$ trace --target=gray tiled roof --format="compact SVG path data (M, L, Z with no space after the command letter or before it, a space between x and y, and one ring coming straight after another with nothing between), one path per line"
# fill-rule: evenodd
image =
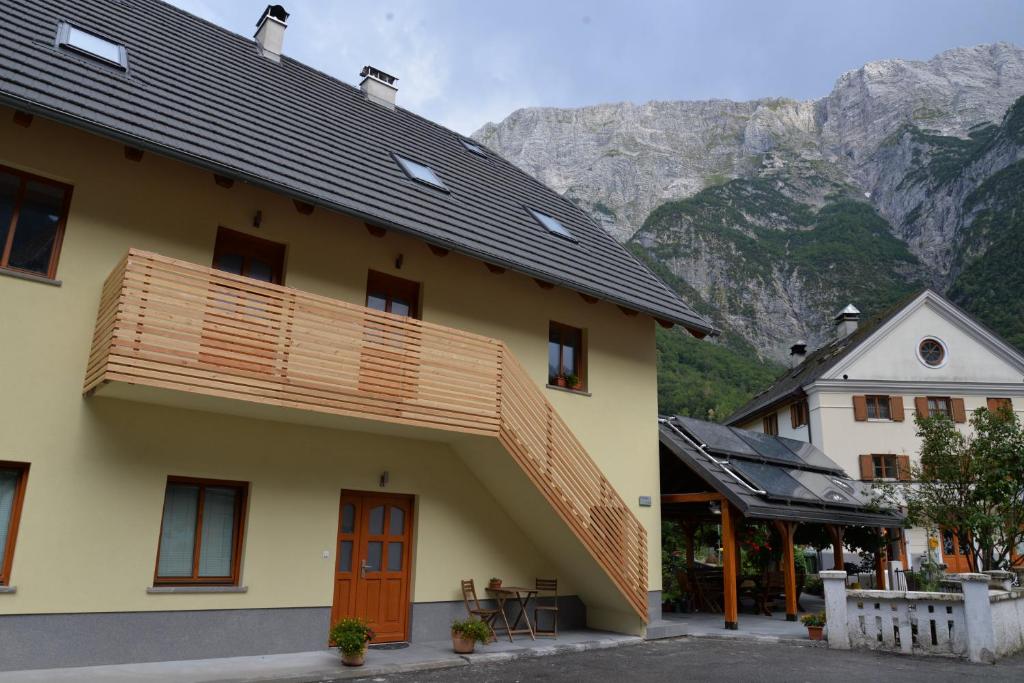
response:
M391 110L367 100L361 90L286 57L278 64L259 55L254 42L157 0L9 0L2 5L6 30L0 44L0 103L45 116L281 192L310 203L339 210L453 250L706 333L713 327L573 204L493 152L483 158L464 148L460 135L401 108ZM129 70L123 73L53 46L60 19L126 45ZM410 180L394 161L393 152L428 165L438 173L450 194ZM526 210L528 206L555 217L571 230L578 244L547 232Z

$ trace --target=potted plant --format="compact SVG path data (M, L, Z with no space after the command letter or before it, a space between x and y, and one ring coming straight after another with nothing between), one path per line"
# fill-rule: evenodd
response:
M476 643L485 644L491 640L492 634L490 627L484 622L477 619L453 620L451 627L451 633L454 652L458 654L470 654L474 652Z
M823 639L823 628L826 622L826 616L824 612L819 613L811 613L806 615L801 618L801 622L807 627L810 640L815 641L819 641Z
M576 390L582 390L582 383L581 378L577 375L573 373L566 374L565 380L567 387Z
M340 649L343 666L360 666L364 665L367 644L376 636L365 620L360 618L343 618L330 630L330 640Z
M566 374L560 372L556 375L555 380L556 386L565 388L567 385L567 378Z
M499 589L502 585L502 579L496 577L492 577L489 582L488 587L492 589Z

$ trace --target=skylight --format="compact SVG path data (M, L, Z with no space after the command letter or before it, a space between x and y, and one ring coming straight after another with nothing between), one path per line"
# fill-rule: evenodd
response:
M430 167L410 160L396 154L395 159L408 176L412 179L438 188L447 191L448 189L436 173Z
M65 23L61 23L58 29L58 45L62 48L68 48L122 69L127 69L127 52L124 46L95 34Z
M551 233L571 240L576 241L572 233L558 220L548 215L532 209L529 210L537 221Z
M485 157L487 156L483 148L468 139L462 138L461 141L464 147L469 151L480 156Z

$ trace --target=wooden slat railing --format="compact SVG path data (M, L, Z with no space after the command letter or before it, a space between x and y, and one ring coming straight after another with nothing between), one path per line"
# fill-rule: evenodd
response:
M640 616L647 619L647 549L644 529L525 370L502 342L459 330L399 316L133 249L109 276L104 284L84 386L87 396L106 382L123 382L359 418L496 437L584 545Z

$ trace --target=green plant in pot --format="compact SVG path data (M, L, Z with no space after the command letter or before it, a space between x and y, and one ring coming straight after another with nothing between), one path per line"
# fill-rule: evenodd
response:
M469 654L474 652L476 643L485 644L491 640L493 634L490 627L484 622L477 619L453 620L451 627L451 632L454 652L458 654Z
M330 631L330 640L338 647L341 654L342 663L347 666L363 666L368 643L374 638L375 634L366 621L360 618L343 618Z
M567 387L578 390L582 388L582 382L579 376L573 373L570 373L565 376L565 380Z
M820 641L823 637L823 628L826 623L826 615L823 611L819 613L809 613L801 618L801 622L807 627L810 640Z

